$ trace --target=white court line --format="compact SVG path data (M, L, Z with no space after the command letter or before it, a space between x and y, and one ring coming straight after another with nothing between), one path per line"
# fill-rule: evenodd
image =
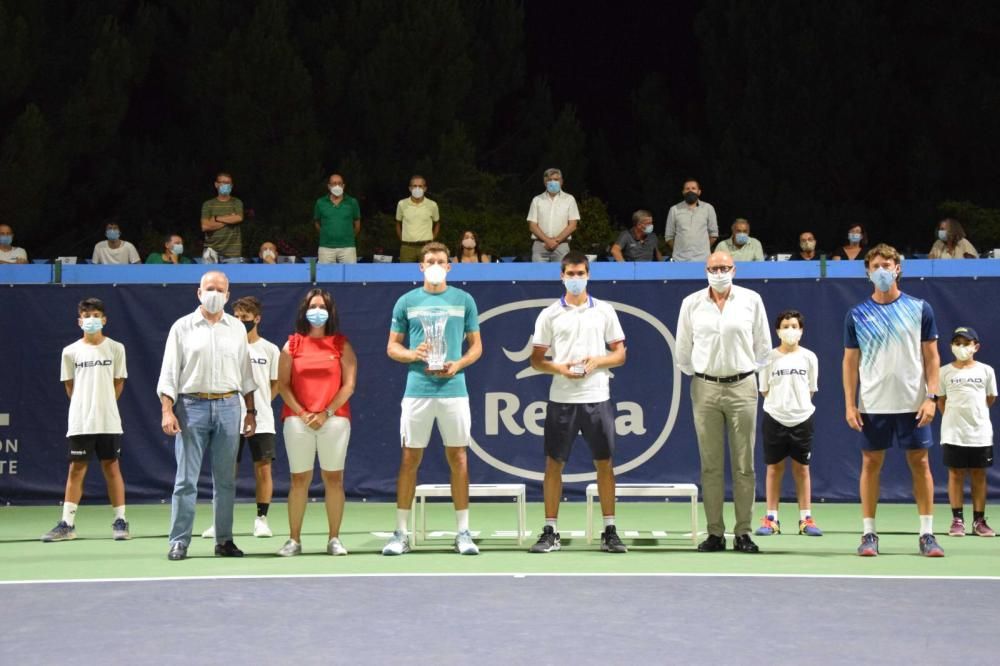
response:
M21 585L75 584L98 583L130 583L221 580L308 579L371 578L513 578L520 579L536 577L545 578L597 578L602 577L623 578L738 578L791 579L872 580L963 581L1000 581L1000 576L960 576L956 575L934 576L908 575L822 574L744 573L651 572L647 573L602 572L585 572L581 573L551 572L530 573L526 572L448 573L413 572L409 573L336 573L314 574L266 574L147 577L121 578L9 580L0 581L0 586Z

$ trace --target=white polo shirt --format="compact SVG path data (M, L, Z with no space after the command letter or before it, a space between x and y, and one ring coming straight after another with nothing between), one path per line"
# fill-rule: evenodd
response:
M534 347L547 348L554 363L569 363L589 357L606 355L611 344L625 339L617 314L611 305L589 296L587 302L579 306L568 304L564 298L545 308L537 318L532 342ZM610 369L601 368L580 379L569 379L560 375L553 375L550 390L549 401L561 403L597 403L610 399Z
M266 433L275 434L275 422L272 404L273 396L271 390L271 381L278 380L278 364L280 351L278 347L264 338L259 338L255 343L248 343L249 356L254 380L257 387L254 393L254 405L257 410L256 423L256 433ZM241 424L246 417L246 405L241 401Z
M110 248L109 241L105 240L97 243L94 248L92 259L92 264L136 264L142 262L134 244L124 240L118 248Z
M552 196L545 191L532 199L527 217L527 222L535 222L546 235L553 238L562 232L571 220L580 220L580 215L576 200L574 196L561 190L557 195ZM537 239L532 233L532 238Z
M946 399L941 428L941 443L958 446L991 446L993 442L993 430L986 398L997 395L997 385L995 373L992 367L976 361L971 367L958 369L951 363L942 366L940 370L940 382L942 394Z
M756 292L733 284L722 311L714 302L707 287L687 296L681 304L676 331L676 364L687 376L698 373L718 377L726 377L758 370L765 365L771 349L770 330L762 298Z
M784 426L793 427L807 420L816 411L812 401L812 394L818 390L818 359L813 352L800 346L793 352L785 353L776 348L769 353L766 367L759 372L759 391L767 393L763 405L764 411Z
M20 247L12 246L10 250L0 250L0 262L7 263L14 263L19 259L23 259L27 262L27 255L25 250Z
M99 345L88 344L81 339L63 348L60 381L73 380L73 390L69 409L67 437L78 435L109 434L122 434L123 430L115 393L114 380L127 378L125 349L122 344L106 337Z

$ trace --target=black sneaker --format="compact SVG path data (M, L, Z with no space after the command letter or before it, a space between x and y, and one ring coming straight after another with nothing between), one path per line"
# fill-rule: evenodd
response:
M560 534L556 532L552 526L546 525L543 529L536 543L531 546L528 552L535 553L547 553L553 551L561 550Z
M215 555L223 557L243 557L244 553L238 548L232 540L229 540L222 544L216 544L215 549Z
M726 547L726 540L724 536L718 536L709 534L705 540L699 544L697 550L700 552L711 552L724 551Z
M601 549L604 552L619 553L624 553L628 552L626 547L618 536L614 525L608 525L605 529L601 536Z
M759 548L752 540L748 534L744 534L742 535L737 535L734 539L733 546L733 550L738 552L753 553L759 553Z

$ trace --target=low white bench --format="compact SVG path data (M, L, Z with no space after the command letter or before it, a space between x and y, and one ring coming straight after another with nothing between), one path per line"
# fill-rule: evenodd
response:
M516 537L518 545L522 545L527 534L526 529L526 499L525 484L469 484L469 497L514 497L516 501L518 530ZM423 484L417 485L414 501L414 510L411 514L411 522L410 531L413 536L413 544L417 545L421 537L426 539L427 530L426 523L426 498L431 497L451 497L451 489L450 484ZM418 532L416 528L418 515L421 528Z
M687 497L690 501L691 537L693 544L697 544L698 532L698 489L696 485L687 483L675 484L645 483L618 483L615 492L616 497L654 497L658 498L681 497ZM586 489L586 540L589 545L593 539L594 501L598 494L597 483L590 483Z

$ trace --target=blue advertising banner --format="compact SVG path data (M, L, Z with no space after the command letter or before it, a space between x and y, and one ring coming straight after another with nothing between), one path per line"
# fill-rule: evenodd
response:
M0 290L0 308L5 312L0 341L5 357L0 389L0 500L14 503L53 502L61 500L67 465L65 436L68 402L59 378L60 350L81 335L76 325L76 304L84 297L99 297L107 304L106 334L126 346L129 376L120 403L124 426L122 467L130 502L164 500L170 497L175 469L172 440L161 433L159 405L155 390L166 334L173 321L198 307L194 284L20 284ZM699 482L699 464L687 382L674 365L674 333L681 299L704 284L703 280L623 279L592 280L590 293L615 305L627 337L628 363L614 371L612 386L617 436L616 471L621 482ZM534 321L540 310L562 294L555 270L551 282L455 281L455 285L470 292L478 303L484 348L483 359L466 371L474 425L470 475L474 483L525 481L532 496L539 499L543 466L542 431L549 378L532 371L528 360ZM358 352L359 385L352 400L353 426L345 474L347 493L354 498L391 499L399 462L399 405L405 381L405 368L387 358L385 351L392 305L415 282L321 282L336 297L343 329ZM858 494L859 436L845 425L841 381L844 315L851 306L867 297L872 287L865 279L741 279L739 283L762 294L771 321L784 308L798 308L807 318L802 344L815 352L821 361L812 470L814 498L855 502ZM985 336L979 360L996 366L1000 361L993 335L1000 330L1000 313L992 306L1000 278L903 278L903 290L929 301L937 315L943 363L951 360L947 338L955 325L970 324ZM232 284L232 298L252 294L264 301L262 335L281 347L291 330L297 304L310 285L280 283ZM889 501L910 498L910 475L902 455L891 451L883 476L882 496ZM578 441L566 470L566 495L578 499L594 474L585 443ZM420 482L447 482L448 470L436 434L420 472ZM275 469L275 497L286 496L288 472L279 423L279 449ZM254 495L250 461L243 461L237 492L245 499ZM937 448L931 454L939 498L945 497L946 475ZM87 479L86 498L104 498L104 481L96 468ZM764 468L758 435L758 495L762 497ZM211 494L207 461L202 493ZM1000 480L994 469L989 475L994 494ZM794 492L790 477L785 494Z

